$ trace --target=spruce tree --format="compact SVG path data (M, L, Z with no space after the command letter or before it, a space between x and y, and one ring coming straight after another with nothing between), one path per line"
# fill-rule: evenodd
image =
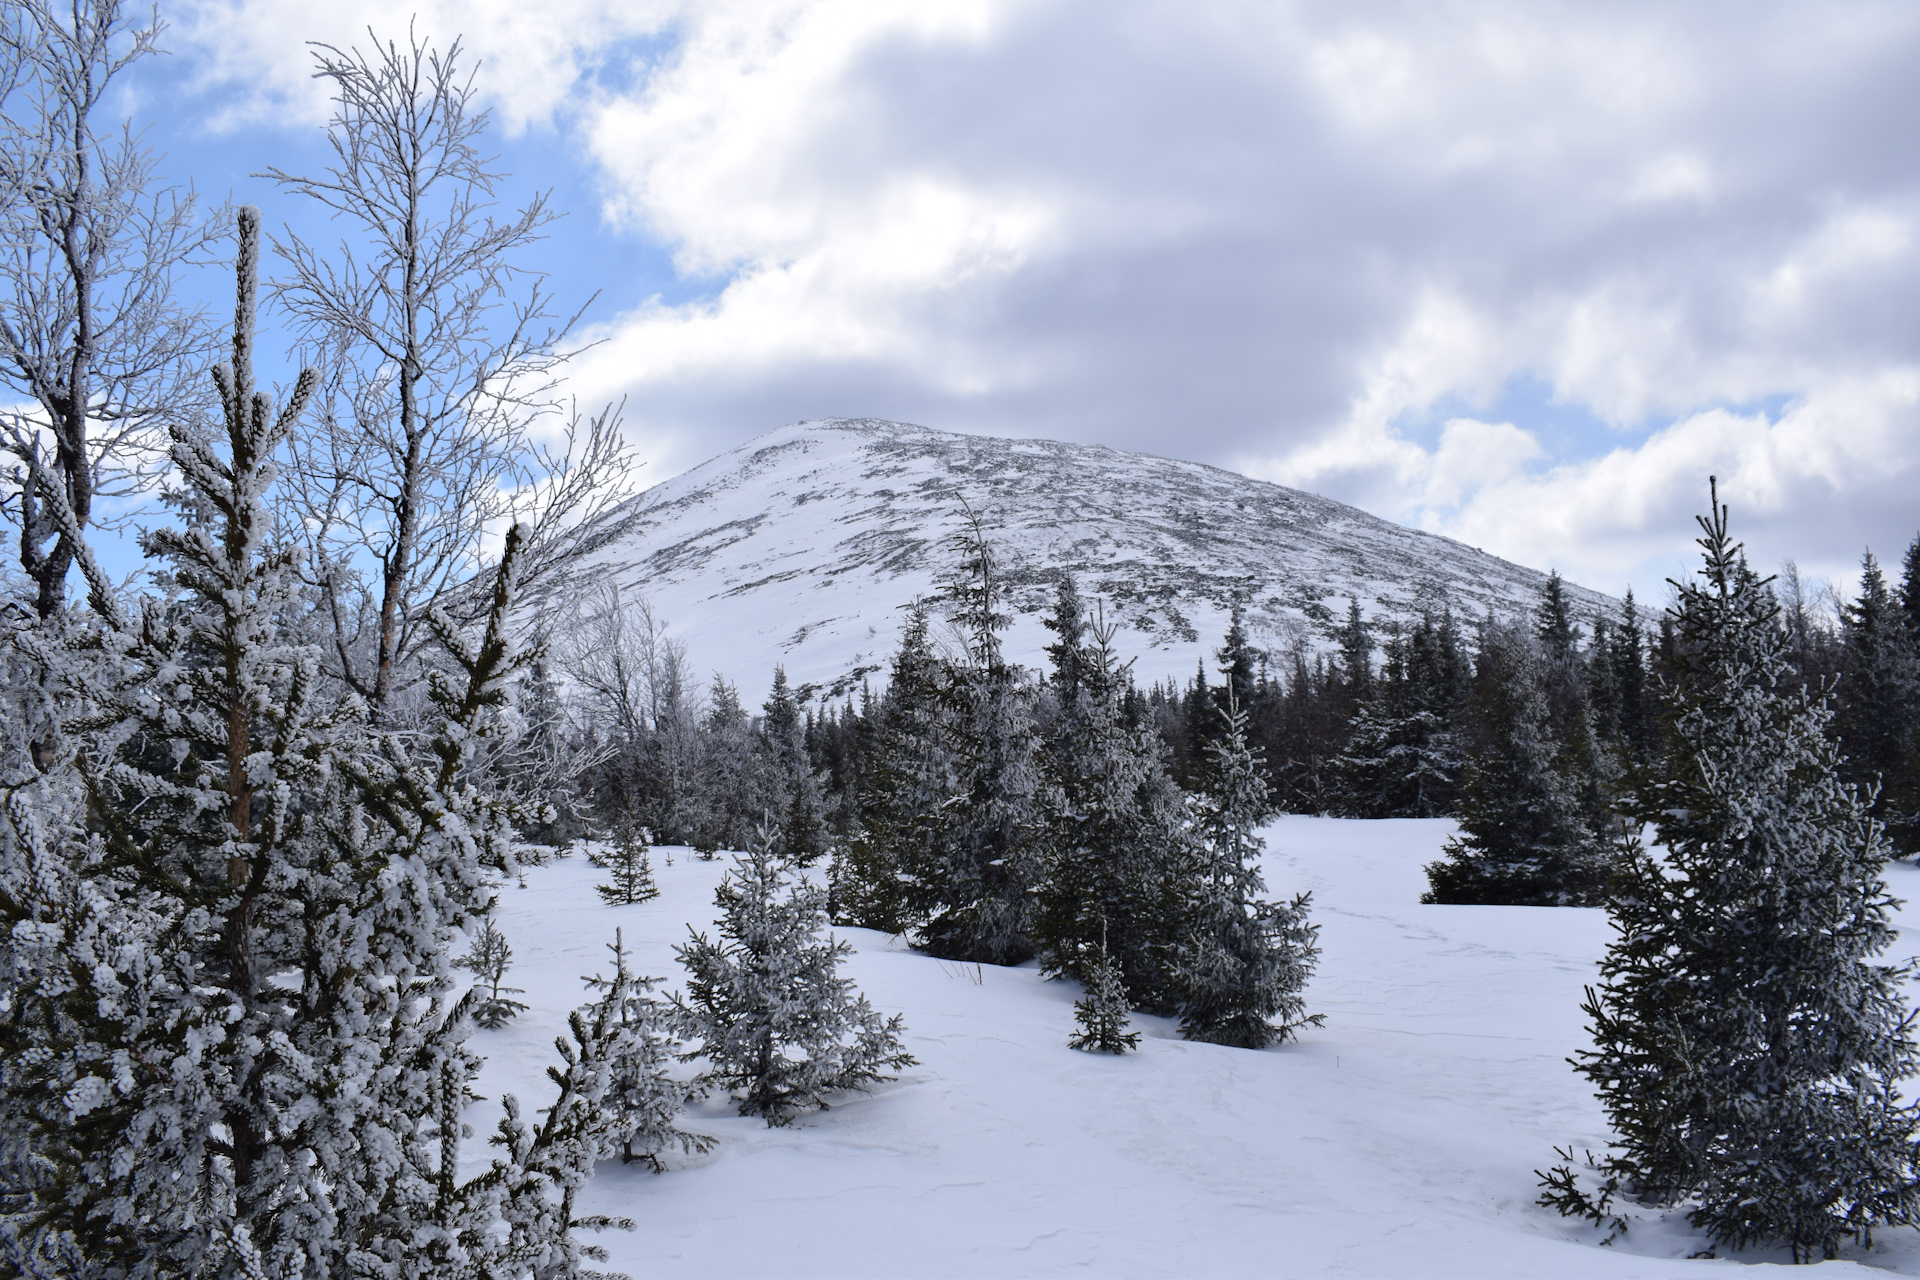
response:
M764 709L761 730L772 757L774 795L779 799L784 813L783 846L788 855L802 865L808 865L827 851L827 840L820 780L816 775L806 739L806 724L792 691L783 666L776 666L773 687Z
M1182 786L1191 790L1201 787L1205 771L1204 745L1211 735L1217 711L1215 696L1209 685L1204 657L1196 660L1196 674L1181 703L1180 748L1175 755L1176 779Z
M1452 724L1458 697L1450 618L1442 630L1428 617L1405 637L1395 628L1387 645L1384 665L1355 716L1346 747L1330 762L1343 813L1366 818L1438 816L1451 811L1460 761Z
M474 997L470 1002L470 1014L477 1025L490 1030L498 1029L530 1006L511 999L512 995L525 994L524 989L503 986L504 976L511 967L512 949L490 914L482 918L480 931L474 938L468 954L455 961L455 966L470 969L475 975Z
M1651 765L1657 762L1662 743L1650 696L1645 633L1633 593L1630 588L1625 595L1618 623L1610 632L1607 659L1617 702L1618 744L1627 761Z
M1864 555L1859 595L1840 610L1844 659L1833 726L1845 759L1842 774L1871 799L1873 815L1887 825L1899 855L1920 853L1907 812L1914 804L1915 729L1920 717L1920 655L1907 631L1904 609L1887 583L1871 551Z
M708 710L698 724L696 768L680 780L685 793L683 819L689 842L703 859L711 860L720 850L741 848L748 842L761 815L770 809L785 810L786 797L765 744L754 735L752 723L733 684L716 674L708 699Z
M885 695L861 721L875 725L865 781L845 837L836 850L829 874L836 921L896 934L906 933L916 920L906 869L938 866L942 856L942 808L957 786L947 699L950 670L931 650L927 610L917 603L909 610Z
M1908 636L1916 650L1920 650L1920 535L1916 535L1904 556L1899 598Z
M505 633L526 529L511 529L478 645L434 609L426 618L448 656L430 684L426 737L366 733L357 703L320 697L318 655L281 629L300 607L293 555L269 544L271 464L317 379L306 371L280 413L254 385L252 363L260 215L241 210L233 354L213 375L224 413L219 436L173 427L171 457L184 485L186 522L144 540L173 596L123 605L91 556L54 483L43 488L87 575L95 617L14 633L48 697L31 776L8 789L0 845L0 971L6 987L0 1046L0 1257L24 1274L444 1275L576 1268L591 1253L575 1236L570 1193L609 1151L596 1044L570 1043L558 1103L538 1131L525 1126L509 1099L494 1167L466 1183L456 1178L464 1108L479 1061L466 1046L471 1002L455 999L451 943L492 901L491 877L513 870L514 813L474 776L474 761L506 732L502 709L531 655L516 655Z
M1580 649L1581 630L1574 620L1561 577L1555 571L1550 574L1535 615L1534 631L1541 684L1548 711L1548 723L1554 744L1554 766L1575 797L1589 830L1602 831L1608 826L1619 773L1613 756L1599 747L1594 727L1589 666Z
M699 1046L686 1057L706 1059L703 1083L733 1092L741 1115L762 1116L771 1127L788 1124L799 1108L826 1108L828 1095L889 1079L885 1072L915 1063L900 1046L901 1016L883 1020L836 970L851 945L819 934L826 923L826 891L793 877L791 866L775 854L775 833L764 823L715 892L722 914L717 943L698 931L675 953L689 973L687 995L673 997L681 1034Z
M1370 696L1373 675L1371 657L1374 646L1371 627L1365 620L1356 598L1350 598L1347 619L1338 636L1341 655L1340 668L1343 682L1350 699L1357 704Z
M1229 627L1222 647L1215 655L1225 684L1216 696L1222 700L1230 699L1237 705L1250 711L1255 693L1257 655L1252 646L1246 630L1245 603L1240 593L1236 592L1230 606Z
M1886 814L1890 838L1896 848L1909 855L1920 856L1920 707L1909 719L1902 758L1894 777L1886 781L1887 800ZM1920 536L1916 536L1905 554L1901 584L1898 591L1903 636L1913 668L1920 672Z
M1061 719L1057 722L1053 736L1057 743L1077 703L1081 685L1080 665L1085 633L1087 608L1080 595L1075 577L1069 572L1063 573L1056 584L1056 597L1053 609L1043 621L1043 626L1057 638L1044 649L1052 669L1049 684L1055 698Z
M622 1163L645 1162L657 1173L665 1170L659 1156L672 1146L689 1153L711 1150L712 1139L680 1129L676 1122L684 1110L689 1086L672 1076L671 1066L684 1046L672 1033L673 1009L650 994L658 980L635 975L628 969L622 931L617 929L615 942L609 945L615 963L611 979L596 974L583 980L596 997L580 1010L582 1017L617 1034L617 1049L608 1055L609 1077L604 1106L614 1119Z
M1489 622L1483 630L1478 665L1476 707L1485 739L1466 756L1458 814L1460 833L1444 845L1445 858L1426 867L1430 886L1423 903L1534 905L1593 905L1602 900L1609 862L1606 849L1588 828L1575 792L1558 770L1538 643L1525 630Z
M1057 718L1045 762L1053 796L1039 878L1033 892L1031 931L1047 973L1073 977L1091 988L1096 963L1115 963L1132 998L1144 1009L1165 1010L1172 1008L1171 970L1179 917L1170 909L1172 885L1184 856L1186 814L1180 793L1166 773L1159 736L1146 723L1129 724L1125 714L1126 668L1117 662L1112 643L1117 628L1096 613L1080 626L1081 642L1070 659L1079 691Z
M957 541L961 560L948 585L952 618L967 642L966 659L949 670L944 693L946 740L951 746L952 787L933 815L931 842L914 848L902 867L907 901L916 919L916 944L941 958L996 964L1018 964L1034 955L1029 929L1030 892L1039 872L1047 804L1035 710L1036 690L1020 669L1005 660L1000 634L1011 622L1004 612L998 564L978 522L969 511L967 527Z
M1260 900L1264 882L1257 863L1265 842L1257 832L1270 803L1262 771L1246 737L1247 715L1229 696L1219 711L1222 731L1209 748L1208 790L1199 801L1198 843L1186 885L1185 932L1177 963L1182 1037L1192 1040L1256 1049L1289 1039L1304 1025L1321 1023L1323 1015L1305 1013L1304 989L1318 960L1317 926L1309 923L1310 894L1298 894L1289 904Z
M1076 1031L1069 1041L1069 1047L1085 1051L1121 1054L1138 1047L1139 1033L1128 1031L1130 1001L1119 968L1107 954L1104 945L1087 968L1086 995L1075 1004Z
M650 864L649 849L652 834L645 828L623 823L617 828L611 848L587 855L593 866L610 872L608 882L594 886L603 903L610 905L628 905L646 902L660 895Z
M1882 870L1886 849L1861 793L1840 778L1841 761L1827 733L1831 711L1822 693L1793 679L1777 602L1733 541L1715 489L1711 515L1700 519L1704 564L1671 611L1674 657L1663 691L1668 771L1636 797L1634 817L1651 826L1659 852L1629 840L1610 911L1617 933L1584 1004L1596 1043L1575 1065L1595 1086L1614 1130L1601 1198L1620 1190L1652 1205L1689 1204L1691 1221L1722 1246L1784 1241L1798 1261L1831 1256L1840 1240L1885 1224L1920 1223L1919 1112L1901 1098L1901 1083L1917 1069L1910 1014L1901 991L1909 970L1876 962L1896 935ZM1592 1216L1600 1207L1564 1166L1548 1177L1544 1203Z

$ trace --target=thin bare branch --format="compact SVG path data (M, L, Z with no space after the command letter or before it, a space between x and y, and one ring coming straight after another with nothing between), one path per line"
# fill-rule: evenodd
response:
M479 149L487 123L457 40L442 52L411 31L405 44L373 38L370 51L315 44L316 75L332 83L337 107L328 133L332 163L316 175L269 169L265 175L330 210L347 233L327 251L288 230L274 243L285 268L272 293L303 341L302 359L326 370L314 429L291 452L281 523L309 544L316 586L328 600L340 677L365 695L378 715L407 677L401 669L425 637L426 611L437 604L460 615L461 589L484 567L483 548L502 526L531 517L530 566L537 572L568 547L563 532L599 508L592 489L631 469L614 409L592 418L569 414L561 450L538 444L541 421L565 412L558 381L578 314L555 313L543 276L518 262L556 219L545 192L503 212L495 197L505 177Z

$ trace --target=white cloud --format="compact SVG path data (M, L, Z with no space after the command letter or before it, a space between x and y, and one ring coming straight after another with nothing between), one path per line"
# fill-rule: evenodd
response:
M1627 202L1654 205L1675 202L1706 203L1712 196L1713 184L1707 163L1698 155L1679 152L1669 152L1650 159L1639 168L1632 178L1625 195Z
M1783 552L1840 563L1857 541L1905 542L1914 513L1891 486L1920 467L1912 298L1920 287L1920 162L1900 129L1919 107L1920 10L1896 0L1830 4L1814 23L1797 4L1363 3L1327 7L1110 4L1097 0L713 0L556 0L538 8L435 0L422 29L466 32L508 122L573 121L598 168L613 225L660 242L700 295L691 303L630 296L577 376L585 398L623 394L666 470L800 416L871 413L959 428L1076 438L1243 465L1539 564L1550 560L1606 586L1685 545L1705 473L1714 469ZM247 103L317 113L298 38L350 39L378 7L350 0L310 31L305 15L250 0L197 0L188 27ZM1502 403L1519 382L1587 426L1567 431Z
M1920 364L1865 380L1828 385L1776 416L1711 408L1653 432L1644 442L1585 459L1548 465L1536 439L1513 425L1450 420L1433 451L1404 444L1394 459L1394 489L1375 504L1414 524L1521 562L1557 566L1573 578L1606 589L1652 582L1690 567L1693 513L1706 510L1706 477L1714 475L1756 562L1769 570L1790 557L1818 575L1847 580L1866 544L1879 534L1882 559L1895 558L1920 522L1910 496L1920 471Z
M173 48L192 59L202 83L229 86L235 95L215 126L266 121L324 123L330 112L327 86L313 77L312 41L344 48L369 45L369 30L382 41L405 42L409 22L443 49L456 35L481 66L480 87L509 132L549 121L580 88L580 80L625 41L662 32L677 6L645 0L543 0L535 5L516 0L422 0L402 9L381 0L334 0L323 6L289 4L282 0L183 0L168 7Z

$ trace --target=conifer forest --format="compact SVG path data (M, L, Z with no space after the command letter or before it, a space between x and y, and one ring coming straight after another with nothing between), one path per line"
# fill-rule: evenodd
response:
M1857 1258L1920 1225L1920 1057L1891 876L1920 856L1920 541L1866 556L1850 598L1748 561L1739 500L1701 474L1695 562L1664 600L1581 606L1555 572L1536 598L1506 612L1438 604L1411 621L1349 598L1316 636L1281 650L1254 636L1239 605L1190 679L1137 680L1134 632L1070 569L1051 575L1044 656L1022 662L992 512L968 507L938 551L939 590L889 602L906 620L887 663L837 690L793 684L777 665L747 688L708 670L641 593L559 586L632 485L619 404L583 409L564 395L581 300L556 298L522 259L559 212L494 172L469 58L424 33L313 52L334 107L323 169L269 174L283 201L325 213L328 239L307 239L272 208L226 207L166 181L107 88L159 49L159 18L117 0L20 0L6 6L1 126L0 365L10 547L0 628L0 1274L58 1277L551 1277L612 1275L627 1241L682 1241L694 1187L819 1149L897 1156L996 1134L992 1163L1017 1166L1023 1124L931 1090L991 1073L949 1055L951 1038L1028 1037L1039 1053L993 1087L1042 1090L1057 1075L1090 1101L1085 1127L1203 1097L1223 1109L1294 1106L1266 1063L1365 1072L1359 907L1327 902L1296 847L1421 849L1396 928L1499 918L1592 941L1552 998L1579 1036L1523 1068L1587 1109L1593 1132L1542 1132L1489 1196L1546 1246L1606 1259L1648 1238L1675 1257ZM1339 1129L1279 1157L1301 1169L1342 1167ZM220 303L198 304L181 281L215 262ZM742 1240L769 1196L726 1192ZM591 974L556 948L590 925ZM1237 1160L1232 1122L1204 1140L1213 1160ZM106 547L137 547L138 573L109 573ZM905 966L955 1004L916 1005ZM711 1267L777 1265L774 1246ZM1022 1233L1048 1239L1042 1195ZM1515 961L1517 990L1548 981Z

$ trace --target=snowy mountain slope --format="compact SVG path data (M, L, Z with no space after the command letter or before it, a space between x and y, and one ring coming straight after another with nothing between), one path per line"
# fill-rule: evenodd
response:
M955 434L892 422L836 419L783 427L650 489L612 513L584 564L535 603L557 618L566 590L610 582L645 596L689 648L696 672L722 671L750 694L765 686L777 661L797 684L829 686L883 666L894 648L903 606L932 592L956 559L951 543L968 505L979 515L1002 561L1016 619L1008 650L1015 660L1037 664L1048 635L1038 623L1059 569L1070 569L1123 628L1116 643L1143 681L1190 674L1220 644L1233 596L1246 598L1254 641L1282 658L1298 646L1325 648L1352 595L1370 618L1409 620L1449 602L1458 616L1532 608L1546 576L1439 536L1406 529L1336 502L1204 465L1090 446ZM1571 587L1572 602L1582 613L1612 607L1600 594Z
M1323 954L1308 1005L1329 1018L1293 1044L1256 1052L1180 1041L1168 1020L1136 1017L1142 1048L1120 1059L1068 1050L1077 986L1042 980L1032 964L1010 969L943 964L870 930L838 929L857 948L845 968L883 1013L904 1014L907 1048L919 1061L896 1081L774 1131L715 1100L697 1105L684 1123L719 1140L706 1157L670 1157L667 1174L603 1163L578 1207L633 1218L637 1230L604 1234L614 1267L637 1277L1053 1276L1653 1277L1724 1274L1730 1263L1688 1259L1706 1244L1681 1215L1643 1212L1615 1246L1537 1206L1535 1171L1553 1161L1553 1145L1601 1148L1606 1129L1598 1104L1564 1059L1588 1043L1578 1004L1609 936L1604 914L1596 909L1420 906L1421 866L1436 857L1452 823L1287 818L1269 827L1264 872L1273 895L1312 889ZM517 953L509 982L527 988L532 1010L500 1032L478 1032L470 1044L488 1059L469 1120L489 1133L502 1091L516 1091L530 1110L552 1095L540 1072L588 973L607 971L605 944L620 927L640 971L685 984L671 947L715 919L711 890L728 864L654 851L662 897L633 907L603 907L590 889L596 874L580 855L527 873L526 888L505 887L497 914ZM1888 1230L1825 1271L1920 1273L1920 1232ZM1895 895L1915 900L1920 871L1900 863L1887 868ZM1783 1248L1737 1255L1742 1263L1787 1263ZM470 1167L482 1167L488 1150L477 1140L467 1148Z

